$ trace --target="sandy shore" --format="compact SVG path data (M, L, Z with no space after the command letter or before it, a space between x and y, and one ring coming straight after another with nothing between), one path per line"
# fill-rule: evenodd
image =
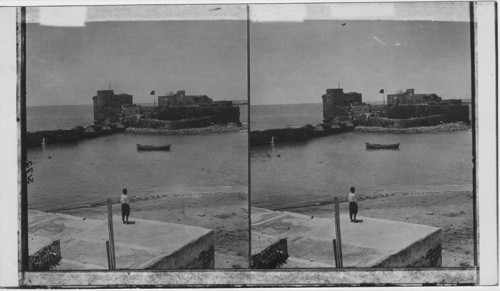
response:
M385 196L378 196L358 202L359 208L358 215L362 216L393 220L434 226L441 228L443 232L442 251L442 267L458 267L473 266L474 251L473 234L473 214L472 191L447 191L445 192L395 193ZM291 209L289 211L320 217L333 217L333 204L317 206L309 206ZM341 213L348 213L348 203L340 203L340 209Z
M405 128L387 128L381 127L359 126L355 127L355 131L364 132L371 132L394 133L432 133L449 132L464 131L471 130L471 126L464 122L458 122L454 123L450 123L442 124L435 126L428 126Z
M248 192L205 192L203 193L188 193L166 194L156 193L139 198L135 198L131 194L131 214L130 219L139 218L197 226L215 230L215 268L248 268L249 233L248 228ZM96 206L57 211L59 212L87 218L102 219L107 218L107 207L103 205L94 205ZM113 214L121 215L120 204L113 204Z
M133 217L192 225L213 229L215 233L215 268L248 268L248 201L246 192L227 192L169 193L155 193L139 198L132 197L131 209L132 207L131 220ZM359 215L363 216L401 221L429 225L441 228L443 232L442 267L461 267L473 265L473 224L472 191L427 191L425 192L405 192L389 193L366 196L359 202ZM57 211L59 212L88 218L105 219L107 214L106 205L95 205L88 207ZM289 211L320 217L333 217L333 204L325 204L289 209ZM342 213L348 213L348 204L344 202L339 205ZM120 214L120 204L114 204L113 209L115 214Z

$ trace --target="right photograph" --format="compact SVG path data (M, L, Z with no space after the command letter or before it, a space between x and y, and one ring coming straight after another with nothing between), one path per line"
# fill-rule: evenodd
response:
M417 3L362 3L250 5L249 41L250 55L250 122L249 126L251 214L251 267L259 269L290 268L398 268L470 267L475 265L474 175L473 54L474 33L472 29L469 2L421 2Z

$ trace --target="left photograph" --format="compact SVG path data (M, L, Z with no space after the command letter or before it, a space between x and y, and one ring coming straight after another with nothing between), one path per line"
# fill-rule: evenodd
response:
M29 271L74 270L159 270L248 268L249 264L247 48L247 7L243 5L157 5L148 6L30 7L26 9L26 109L27 133L24 145L27 149L27 183L28 215Z

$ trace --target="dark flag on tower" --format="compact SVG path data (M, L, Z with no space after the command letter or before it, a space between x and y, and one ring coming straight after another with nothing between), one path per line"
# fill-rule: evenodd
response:
M155 95L155 91L151 91L150 95Z
M380 94L384 93L384 89L380 89L379 93L382 93Z

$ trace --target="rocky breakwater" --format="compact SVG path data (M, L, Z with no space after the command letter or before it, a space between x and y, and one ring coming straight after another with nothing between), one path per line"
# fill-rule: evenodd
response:
M178 135L194 135L215 134L219 133L240 132L246 132L246 127L239 124L233 123L229 123L224 125L217 124L205 127L190 128L176 129L154 128L148 128L128 127L125 132L127 133L140 134L155 134Z
M457 122L453 123L447 123L441 124L434 126L426 126L403 128L377 127L369 126L358 126L354 129L357 131L364 132L372 132L405 133L436 133L447 132L466 131L471 129L470 124L466 122Z
M72 142L76 142L86 138L91 138L113 133L118 132L123 132L126 128L121 124L110 124L108 125L91 125L84 127L80 126L69 129L46 130L33 132L27 132L25 145L28 147L35 147L48 144Z
M347 131L354 130L354 125L349 122L342 122L344 123L334 124L323 123L315 126L309 124L301 127L292 127L273 129L251 131L249 135L250 141L250 145L253 146L269 145L275 143L305 141L315 137L323 136L331 134L335 134Z

